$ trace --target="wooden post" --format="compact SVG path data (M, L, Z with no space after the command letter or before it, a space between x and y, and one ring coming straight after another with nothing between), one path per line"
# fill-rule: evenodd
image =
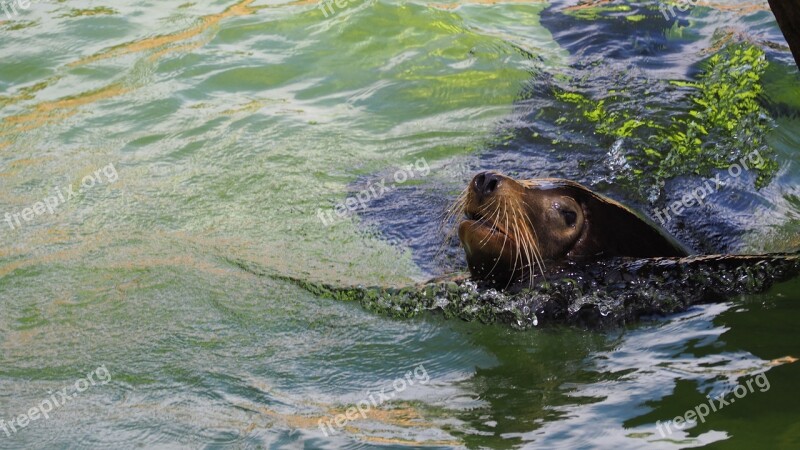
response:
M800 0L769 0L770 7L788 43L799 69L800 67Z

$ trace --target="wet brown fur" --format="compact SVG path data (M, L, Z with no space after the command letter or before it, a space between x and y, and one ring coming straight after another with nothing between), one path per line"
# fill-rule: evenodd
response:
M550 178L518 181L494 172L484 172L473 179L448 212L448 219L464 218L457 227L459 238L466 253L468 265L473 279L507 285L546 274L546 269L565 261L591 261L614 257L681 257L689 254L686 249L650 221L620 203L596 193L573 181ZM477 184L480 176L492 176L496 187L490 194L482 194Z

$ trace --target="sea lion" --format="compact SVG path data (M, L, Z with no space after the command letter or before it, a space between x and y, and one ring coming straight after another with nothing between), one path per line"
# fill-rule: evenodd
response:
M800 276L800 253L757 255L689 255L688 251L659 227L634 211L575 182L561 179L539 179L519 181L495 172L484 172L475 176L450 210L450 219L464 217L456 227L467 257L471 278L460 272L443 276L413 286L340 286L301 279L269 272L248 261L229 260L233 264L250 273L284 280L318 296L339 301L356 301L366 310L397 317L411 317L429 311L469 321L478 320L485 323L503 322L521 330L548 324L568 324L591 328L622 325L645 317L675 313L701 302L726 301L735 295L761 293L776 283ZM533 275L537 266L546 276Z
M492 171L476 174L451 211L457 214L463 212L464 218L458 226L458 235L465 252L470 273L473 279L503 286L533 278L535 267L543 273L546 267L556 266L565 261L594 261L615 257L649 258L654 257L684 257L689 255L689 251L659 227L638 213L573 181L552 178L525 180L517 180Z

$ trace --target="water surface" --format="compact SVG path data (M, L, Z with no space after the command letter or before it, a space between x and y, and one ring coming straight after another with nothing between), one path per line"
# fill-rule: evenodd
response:
M605 333L555 327L524 332L432 316L400 321L365 311L357 305L321 299L279 279L245 272L234 261L245 261L263 271L336 284L406 285L464 266L456 247L435 255L444 237L435 225L446 206L476 171L495 168L515 176L567 176L646 211L667 204L705 178L686 173L658 186L621 180L623 156L636 149L636 141L608 139L553 92L577 92L595 100L620 91L617 104L645 118L667 118L691 104L675 81L696 81L709 57L731 43L746 43L764 51L769 64L759 100L772 127L765 139L780 168L766 186L757 190L750 172L667 228L699 251L736 252L788 251L800 248L800 186L797 70L765 1L722 1L665 19L654 2L601 2L601 11L569 1L447 2L357 0L327 16L315 3L242 0L112 2L46 0L0 20L0 216L0 264L0 419L10 422L101 367L109 374L42 418L0 436L1 448L216 447L343 448L406 447L529 448L645 447L796 448L800 444L799 365L776 359L800 354L800 284L796 279L759 296L745 296ZM661 437L656 426L744 383L761 375L770 382L687 429ZM327 224L318 216L385 179L392 190L368 197L367 206ZM381 390L397 394L326 435L320 427ZM21 214L60 194L65 197L49 212ZM394 185L397 172L414 176Z

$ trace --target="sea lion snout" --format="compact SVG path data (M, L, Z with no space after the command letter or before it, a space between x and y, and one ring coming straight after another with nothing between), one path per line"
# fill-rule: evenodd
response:
M531 213L530 208L526 201L526 188L514 179L493 171L485 171L475 175L453 209L464 213L464 218L458 226L458 235L465 252L470 271L475 279L493 281L503 286L513 279L531 277L537 262L541 266L541 253L533 225L529 217Z
M500 186L503 176L496 172L490 171L486 171L478 174L474 177L470 185L473 192L480 200L484 200L495 192Z

